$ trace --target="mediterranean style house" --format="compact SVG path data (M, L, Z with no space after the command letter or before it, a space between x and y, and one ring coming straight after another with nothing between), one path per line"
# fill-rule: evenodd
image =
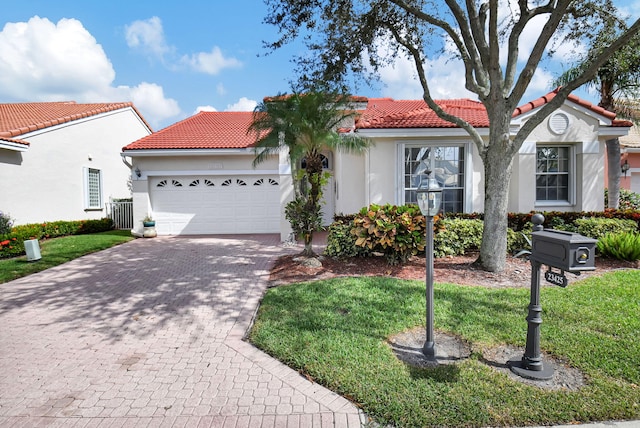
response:
M191 117L125 146L121 154L132 167L135 233L142 233L142 217L151 213L160 235L279 233L284 241L289 236L290 228L284 216L284 207L292 196L291 170L286 152L254 167L254 137L246 132L254 117L250 112L201 112ZM353 104L360 115L347 132L355 132L372 140L374 145L364 154L324 153L324 166L331 174L330 183L325 187L323 211L325 223L329 224L335 213L353 213L370 204L408 204L416 201L416 170L422 165L428 164L443 189L443 209L447 212L482 212L484 197L483 166L476 147L463 129L441 119L421 100L402 100L354 97ZM591 211L604 209L604 141L609 138L626 135L632 123L616 120L614 114L572 95L565 103L533 131L515 158L509 197L509 211L528 212L532 210ZM446 111L464 118L488 138L489 125L485 109L481 103L467 99L437 101ZM555 96L555 91L518 108L512 119L513 134L541 107Z
M125 164L119 153L122 146L151 134L151 129L132 103L104 103L80 104L73 102L35 102L26 103L0 104L0 210L10 215L17 224L62 220L76 220L101 218L105 216L105 202L110 198L125 198L130 196L129 184L131 172L130 166Z

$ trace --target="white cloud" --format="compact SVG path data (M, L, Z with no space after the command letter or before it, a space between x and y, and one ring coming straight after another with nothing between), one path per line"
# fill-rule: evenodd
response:
M145 51L162 60L165 54L170 52L174 49L166 43L161 20L156 16L145 20L138 20L133 22L129 25L125 26L125 37L129 47Z
M241 97L236 103L227 105L226 111L253 111L258 104L256 100L251 100L245 97Z
M115 71L102 48L80 22L74 19L61 19L56 25L47 19L35 16L27 22L7 23L0 34L0 94L11 98L25 100L57 100L70 97L74 98L84 93L107 87L115 77Z
M210 52L202 52L187 56L182 56L182 63L187 65L194 70L203 73L215 75L227 68L237 68L242 66L242 63L238 60L232 57L228 58L224 56L221 50L218 46L214 46Z
M147 114L153 118L152 123L157 123L180 114L180 109L177 102L173 99L165 97L162 87L156 84L144 82L132 88L125 87L124 89L128 91L135 106L146 116Z
M478 98L473 94L464 88L464 68L461 60L453 59L446 54L428 59L424 65L431 96L435 99L466 98ZM413 60L399 55L392 64L386 65L379 70L379 75L384 87L381 92L384 97L390 97L397 100L406 99L421 99L423 95L423 89L419 81ZM381 43L378 49L380 53L384 53L388 49Z
M198 113L202 111L209 112L215 112L219 111L214 107L209 105L205 106L198 106L194 114Z
M224 95L227 93L226 89L222 83L219 83L216 87L216 91L218 95Z
M56 25L47 19L35 16L27 22L7 23L0 33L0 98L18 101L53 101L72 100L80 102L115 102L132 101L154 128L160 122L179 114L180 110L176 101L165 97L162 87L149 83L141 83L136 86L113 86L116 72L101 46L79 21L74 19L61 19Z

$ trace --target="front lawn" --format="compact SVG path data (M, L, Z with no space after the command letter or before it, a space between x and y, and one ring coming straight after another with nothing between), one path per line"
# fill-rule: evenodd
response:
M610 273L570 284L568 288L544 287L542 291L543 323L541 329L541 349L581 370L587 378L587 385L576 391L547 390L515 381L482 362L482 351L502 343L524 347L527 325L525 320L529 298L529 289L492 289L444 284L435 285L435 324L437 329L458 335L473 345L472 357L458 364L430 369L419 369L405 365L396 358L386 341L389 336L425 324L424 282L369 277L343 278L271 288L266 294L250 336L252 342L285 363L360 405L365 413L380 423L399 427L436 426L521 426L624 419L640 419L640 349L640 270L630 270Z
M65 263L81 256L108 248L134 239L129 230L112 230L105 232L91 234L73 235L40 241L42 259L35 261L27 261L26 256L0 260L0 284Z

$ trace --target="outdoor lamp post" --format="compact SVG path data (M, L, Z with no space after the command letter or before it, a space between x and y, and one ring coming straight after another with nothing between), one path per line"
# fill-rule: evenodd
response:
M417 190L417 202L421 212L425 216L426 222L426 240L425 244L426 272L426 340L422 350L424 355L429 358L435 358L433 299L434 301L433 280L433 217L438 214L441 205L442 197L442 189L434 178L431 178L431 171L427 170L425 175L421 177L420 185Z

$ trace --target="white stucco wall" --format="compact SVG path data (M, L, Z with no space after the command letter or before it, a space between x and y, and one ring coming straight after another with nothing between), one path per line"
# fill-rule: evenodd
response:
M291 197L292 192L290 170L280 164L278 156L273 156L254 168L252 164L255 155L253 150L231 150L203 151L199 150L163 151L152 152L148 151L134 152L125 152L125 156L132 164L132 173L134 216L134 234L141 234L143 230L142 219L148 214L153 216L153 212L150 197L150 179L154 177L171 176L175 177L188 176L275 174L280 176L279 184L282 197L281 204L282 210L281 214L282 220L281 225L283 240L287 237L288 222L284 219L284 206ZM140 170L140 177L137 178L136 169Z
M105 216L104 204L111 198L125 198L131 196L128 185L129 170L120 157L122 147L151 133L132 108L125 108L51 127L15 137L32 143L27 151L18 153L0 149L0 210L7 212L20 224L61 220L97 219ZM98 210L85 210L84 167L99 169L102 175L103 207Z
M465 149L466 178L465 211L470 212L479 212L483 210L484 195L483 166L476 147L469 138L456 131L449 136L439 136L409 137L400 135L396 137L378 137L367 135L376 142L362 158L343 157L341 165L341 177L338 188L342 199L338 201L337 212L352 213L369 204L402 204L402 181L403 156L401 152L403 144L463 145ZM348 180L348 187L343 183Z
M564 113L569 120L567 129L559 134L554 123L550 123L554 115L546 119L531 133L514 159L512 180L510 186L508 208L510 212L551 211L596 211L604 209L603 193L604 189L604 134L617 131L606 130L607 121L590 111L569 104L560 108L558 112ZM370 204L401 203L401 175L402 159L398 149L403 143L448 144L466 144L466 179L465 212L484 212L484 167L476 146L459 131L440 130L440 136L433 130L423 130L424 137L415 136L418 131L399 130L396 136L384 136L366 135L374 139L375 145L364 158L365 180L358 180L359 166L357 161L344 159L341 169L354 172L349 174L351 185L356 194L347 196L342 192L341 196L365 205ZM570 146L572 151L571 203L537 203L535 199L536 149L537 144L552 145L556 144ZM357 195L359 187L364 187L364 200ZM524 123L528 116L524 115L514 123Z
M368 157L368 153L356 154L350 154L337 152L335 158L334 168L335 192L335 213L340 214L351 214L357 212L363 207L367 205L367 198L365 182L366 172L365 167L365 163Z
M599 211L604 209L604 139L599 136L599 123L598 118L566 105L556 111L566 114L569 120L567 129L564 133L553 132L551 122L554 116L552 115L545 119L529 136L514 159L513 177L510 189L509 212L552 211ZM574 173L570 175L571 199L569 203L536 202L535 190L536 186L536 149L537 145L559 145L571 147L572 162L570 168Z

